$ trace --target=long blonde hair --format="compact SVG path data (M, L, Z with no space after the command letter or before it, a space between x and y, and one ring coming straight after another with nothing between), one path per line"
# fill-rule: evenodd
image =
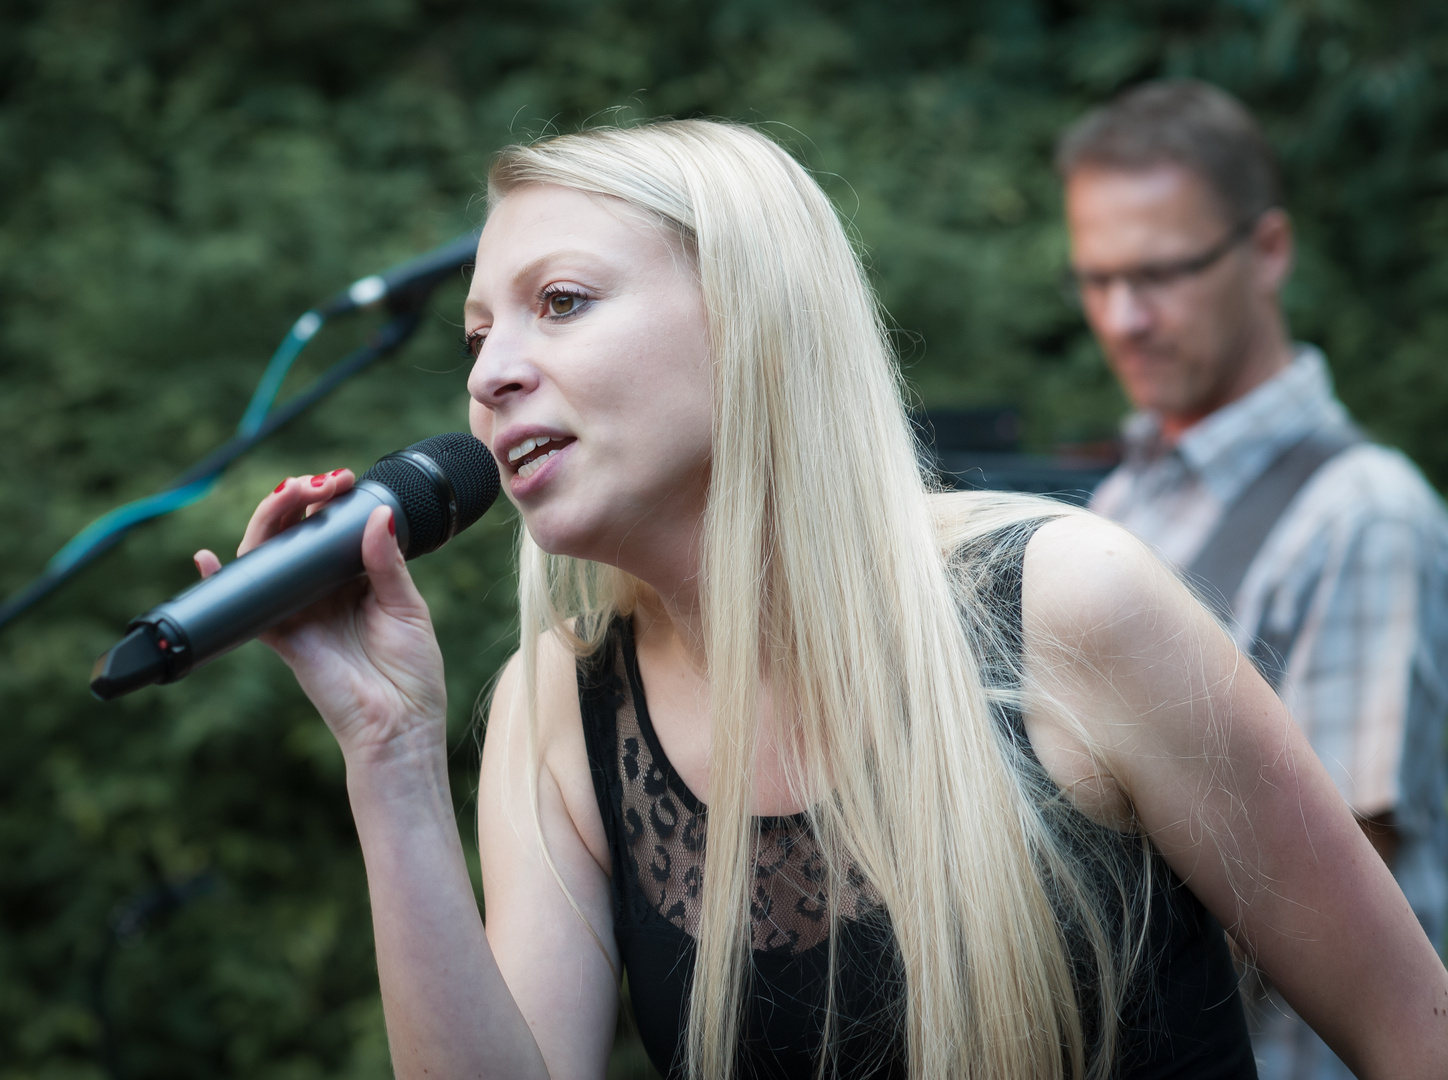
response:
M490 202L531 184L553 184L622 200L663 222L692 256L709 313L713 368L713 460L701 549L700 587L712 717L706 869L686 1046L689 1076L729 1078L734 1070L741 1006L750 969L748 900L757 825L751 814L759 687L768 685L783 709L792 791L808 806L833 885L857 867L889 914L900 977L900 1011L912 1077L1019 1080L1107 1070L1123 961L1084 885L1087 871L1046 818L1018 747L996 723L980 669L982 619L964 619L958 606L982 603L951 574L951 552L974 537L1043 516L1039 500L1003 496L942 502L924 483L880 312L861 265L827 197L804 169L768 138L745 126L693 120L591 130L503 151L489 175ZM612 617L630 611L645 585L614 568L545 554L523 533L520 556L521 651L532 702L538 636L555 631L584 653L598 647ZM1093 950L1101 1018L1092 1055L1057 909L1064 902Z

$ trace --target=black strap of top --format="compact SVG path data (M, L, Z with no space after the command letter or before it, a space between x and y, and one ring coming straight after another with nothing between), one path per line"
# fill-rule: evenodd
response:
M982 681L987 689L1014 690L1020 685L1020 665L1024 649L1022 602L1025 551L1036 531L1050 519L1045 517L1025 521L966 544L957 552L957 563L963 567L981 566L990 568L986 574L974 573L976 593L982 602L962 605L961 615L973 640L986 644L979 658ZM1027 736L1022 712L1014 706L997 706L996 713L1006 732L1037 768L1040 764Z

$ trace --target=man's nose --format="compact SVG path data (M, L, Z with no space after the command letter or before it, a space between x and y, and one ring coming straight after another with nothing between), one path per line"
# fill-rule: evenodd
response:
M1099 336L1114 339L1121 337L1139 337L1150 330L1154 320L1152 307L1125 278L1112 278L1101 287L1087 307L1093 329Z
M1095 322L1098 333L1111 338L1136 337L1146 333L1152 326L1154 316L1151 306L1131 283L1122 277L1110 279L1096 303Z

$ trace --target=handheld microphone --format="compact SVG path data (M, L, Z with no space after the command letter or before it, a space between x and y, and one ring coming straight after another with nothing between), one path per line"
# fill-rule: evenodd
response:
M174 682L363 575L361 540L367 519L379 505L392 508L398 545L407 560L432 551L475 522L495 502L500 486L496 464L487 448L467 432L438 435L381 458L352 489L197 584L128 623L126 636L97 660L89 683L94 696L107 701L150 684Z

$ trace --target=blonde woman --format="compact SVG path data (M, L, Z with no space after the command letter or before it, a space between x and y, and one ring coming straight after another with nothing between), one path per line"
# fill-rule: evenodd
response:
M369 877L382 988L395 1071L402 1077L603 1077L624 974L653 1061L672 1076L991 1078L1254 1075L1222 926L1362 1077L1448 1076L1448 977L1397 889L1275 697L1185 589L1127 534L1080 512L1026 497L930 494L922 481L875 301L827 198L789 155L749 128L690 120L585 132L503 152L489 176L489 212L466 310L473 431L492 449L525 527L520 554L521 643L493 694L478 798L486 922L470 887L446 780L442 664L426 613L379 510L363 541L370 587L322 605L271 638L340 741ZM316 484L293 478L260 505L241 547L247 550L352 483L348 472Z

